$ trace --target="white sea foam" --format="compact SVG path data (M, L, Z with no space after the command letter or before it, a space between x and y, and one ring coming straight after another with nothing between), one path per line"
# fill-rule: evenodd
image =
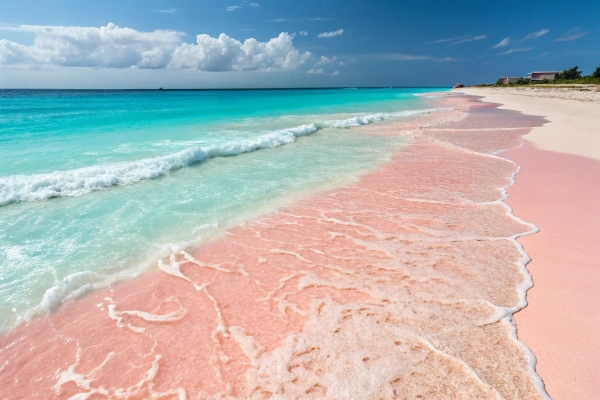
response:
M330 128L348 128L366 125L376 122L386 120L397 118L404 118L416 115L427 114L431 112L445 110L443 109L423 109L421 110L412 110L390 113L379 113L361 116L357 116L345 119L337 120L332 120L324 122L323 125Z
M390 118L385 114L378 113L370 115L362 116L358 116L346 119L341 120L337 120L327 121L323 124L327 127L336 128L346 128L353 127L370 124L370 123L384 120Z
M279 130L250 139L236 141L219 145L201 146L194 146L184 150L163 156L133 161L113 163L42 174L26 175L16 175L0 178L0 206L23 201L38 201L56 197L77 197L98 190L135 183L167 175L171 172L212 158L238 155L258 150L277 147L294 142L299 137L312 134L319 129L315 124L310 123L292 128ZM387 113L379 113L353 117L345 119L326 121L319 126L329 128L347 128L366 125L374 122L429 113L446 109L424 109Z
M106 189L111 187L130 184L163 176L175 170L216 157L232 156L267 148L272 148L294 142L297 137L309 135L319 130L314 124L307 124L296 127L277 131L251 139L224 144L201 147L195 147L164 156L144 159L136 161L115 163L63 171L57 171L45 174L25 175L17 175L0 178L0 206L16 202L45 200L54 197L72 197L81 196L96 190Z

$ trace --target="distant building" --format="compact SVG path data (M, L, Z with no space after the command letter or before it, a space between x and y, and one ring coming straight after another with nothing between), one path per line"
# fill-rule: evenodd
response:
M502 84L515 83L520 80L525 79L521 77L501 77L500 80Z
M528 74L529 77L531 81L539 81L550 80L554 80L556 76L560 71L539 71L535 72L532 72Z

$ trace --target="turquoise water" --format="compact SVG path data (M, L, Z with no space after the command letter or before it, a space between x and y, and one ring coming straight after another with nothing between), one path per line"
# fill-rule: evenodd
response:
M435 89L327 89L315 90L221 91L0 91L0 327L7 328L36 313L54 310L64 301L121 279L131 278L156 264L156 259L169 253L173 245L183 246L208 240L225 228L273 209L317 190L351 181L356 175L377 166L402 144L402 138L365 135L359 126L402 118L425 111L422 99L414 95Z

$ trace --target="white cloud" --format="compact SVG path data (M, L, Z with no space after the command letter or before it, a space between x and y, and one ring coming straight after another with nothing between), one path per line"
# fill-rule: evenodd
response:
M240 7L240 6L259 7L259 3L251 3L246 0L244 0L238 5L228 6L226 9L226 11L235 11L241 8Z
M580 38L587 34L589 32L582 32L579 28L575 28L570 30L560 37L554 40L556 42L565 42L575 40Z
M308 32L306 31L300 31L299 34L301 36L307 36L308 34Z
M478 35L476 36L470 37L459 40L451 44L453 44L454 45L467 42L477 41L486 39L488 37L485 35Z
M324 74L325 71L322 69L318 69L312 68L307 71L307 74Z
M533 47L528 47L524 48L519 48L511 49L507 51L495 54L499 56L502 55L506 55L511 54L517 52L525 52L529 51L533 49Z
M288 20L287 18L277 18L269 20L266 22L284 22Z
M340 35L341 35L344 33L344 29L339 29L339 30L328 32L324 32L317 35L320 38L327 38L334 37Z
M174 14L178 12L178 9L164 9L162 10L154 10L154 12L159 13Z
M298 65L306 63L313 55L309 52L300 53L293 45L292 36L286 33L281 33L277 38L273 38L266 42L260 42L253 38L246 39L243 43L222 33L217 39L204 34L197 36L197 44L183 44L177 48L173 54L173 58L169 66L176 68L192 68L207 71L233 71L256 70L269 72L274 71L295 69Z
M36 36L32 45L23 45L5 40L0 41L0 64L46 64L64 66L74 66L120 68L134 67L145 68L164 68L169 62L172 54L176 47L180 44L183 33L172 31L159 30L151 32L141 32L128 28L120 28L110 22L107 26L98 28L92 27L36 26L32 25L0 26L0 30L7 30L32 33Z
M434 41L428 43L441 43L453 41L459 40L471 37L473 35L465 35L461 36L455 37L443 39Z
M339 75L339 71L335 71L330 75L333 76L338 76Z
M312 54L308 52L301 53L293 45L291 35L284 33L266 42L260 42L252 38L246 39L243 43L224 34L215 39L207 35L198 35L196 44L182 43L183 32L159 30L151 32L141 32L128 28L120 28L110 22L106 27L76 27L20 25L16 26L0 25L0 30L6 30L32 33L36 36L32 45L24 45L6 40L0 40L0 65L21 65L38 66L49 65L71 67L138 68L150 69L169 68L196 69L206 71L240 71L257 70L269 72L294 69L312 58Z
M493 49L503 47L509 45L511 41L510 37L507 37L495 45L491 47Z
M329 58L325 56L321 56L319 60L314 64L314 66L323 65L327 64L332 63L337 60L337 57L335 57Z
M439 58L431 56L421 55L414 55L398 53L384 53L382 54L378 54L374 55L374 58L378 59L398 61L424 61L422 60L431 61L446 62L453 61L456 59L448 57L444 58Z
M521 41L525 41L531 39L536 39L548 33L549 31L549 29L541 29L541 30L531 33L522 38Z

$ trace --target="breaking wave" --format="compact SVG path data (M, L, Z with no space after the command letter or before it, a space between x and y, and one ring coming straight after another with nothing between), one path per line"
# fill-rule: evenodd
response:
M380 113L337 120L326 121L318 126L312 123L268 133L253 139L242 140L225 144L191 148L167 155L134 161L121 162L42 174L26 175L16 175L0 178L0 206L25 201L38 201L56 197L79 197L94 191L141 182L166 175L173 171L218 157L228 157L268 148L273 148L295 142L297 137L309 135L322 128L350 128L388 119L429 113L438 109L425 109L384 114Z
M423 110L413 110L391 113L379 113L363 116L358 116L346 119L327 121L323 124L325 127L336 128L347 128L365 125L375 122L396 118L408 117L421 114L426 114L434 111L438 111L438 109L425 109Z
M57 197L75 197L84 195L93 191L118 186L126 185L163 176L172 171L217 157L233 156L262 149L276 147L294 142L296 137L308 135L319 130L314 124L308 124L263 135L255 139L245 140L219 145L192 148L168 155L135 161L115 163L44 174L10 176L5 178L0 178L0 206L21 201L37 201Z

